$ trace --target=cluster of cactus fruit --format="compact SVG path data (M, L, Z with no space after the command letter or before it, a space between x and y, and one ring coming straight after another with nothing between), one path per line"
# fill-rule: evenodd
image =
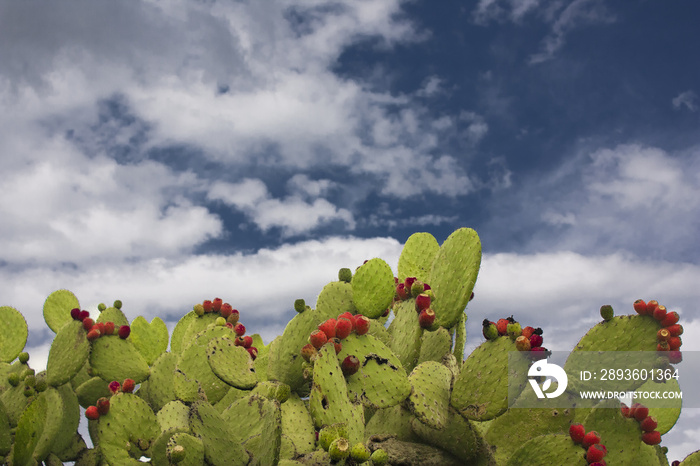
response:
M660 438L672 428L680 414L680 402L667 408L623 407L618 400L606 400L593 407L529 407L535 395L527 388L527 370L534 360L548 357L540 328L522 327L513 317L483 322L484 341L465 359L467 304L471 301L481 260L481 245L476 231L461 227L440 244L429 233L417 233L408 238L398 262L397 275L381 258L370 259L353 271L346 267L322 289L313 308L300 298L294 302L295 313L281 335L266 345L258 334L247 335L238 311L218 298L194 305L170 331L161 318L128 320L120 302L99 307L94 321L69 290L54 291L44 303L44 319L54 334L45 371L35 373L24 350L28 327L21 313L10 307L0 307L0 455L11 466L73 462L79 465L204 465L394 464L457 465L619 465L634 464L669 466ZM643 309L639 301L633 305L639 315L614 316L613 308L600 309L603 320L582 337L569 356L589 351L647 351L667 355L669 364L678 361L681 329L676 315L649 301ZM87 420L91 447L78 429L82 407ZM655 388L674 391L679 382L671 377ZM695 452L681 464L700 464L700 453ZM629 389L644 389L641 380Z

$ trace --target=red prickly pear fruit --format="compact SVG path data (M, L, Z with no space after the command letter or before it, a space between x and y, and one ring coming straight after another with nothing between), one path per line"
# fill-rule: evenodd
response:
M213 304L212 301L208 300L204 300L202 304L205 313L209 313L212 312L213 308Z
M85 310L82 310L79 315L78 320L83 321L87 318L89 317L89 312Z
M331 318L320 324L319 323L318 329L325 333L327 340L336 336L336 323L337 323L336 319Z
M640 426L643 432L650 432L656 429L658 425L657 421L656 420L653 416L648 416L640 422Z
M669 342L662 341L657 344L657 351L661 352L665 352L670 351L670 347L668 343Z
M658 301L654 300L650 300L646 305L646 310L645 315L653 315L654 309L659 305Z
M431 290L431 288L427 283L423 283L424 292L426 292L430 290Z
M407 277L404 282L404 285L407 292L410 296L410 293L414 283L417 281L417 277Z
M251 347L253 342L253 340L252 336L244 336L243 339L243 347L246 348L246 349Z
M586 458L589 464L592 463L601 461L607 453L603 446L598 444L594 444L587 449Z
M306 362L310 362L312 356L316 354L317 350L312 344L308 343L308 344L304 345L301 350L301 354L303 358Z
M341 370L345 376L349 376L355 374L359 370L360 362L358 358L354 355L350 355L345 358L341 364Z
M649 413L649 409L645 406L644 405L640 405L635 409L634 413L634 417L638 422L642 422L645 418L647 418Z
M581 424L571 424L569 430L569 434L574 443L580 444L583 440L585 435L585 427Z
M621 414L626 418L631 418L632 416L630 413L630 407L628 407L625 403L621 403Z
M524 336L529 339L532 334L533 334L535 330L536 329L530 326L527 326L522 329L521 335Z
M228 328L232 330L234 329L234 324L230 323L232 322L227 322L226 321L225 326Z
M399 283L396 287L396 296L401 300L405 300L409 298L409 292L407 291L404 283Z
M226 319L230 316L233 310L232 306L228 303L223 303L219 311L222 317Z
M661 436L659 432L655 430L650 432L646 432L642 434L641 438L644 443L648 445L656 445L660 444L661 440Z
M237 323L234 327L234 333L235 331L236 335L241 336L245 335L246 331L246 329L244 325L240 323Z
M681 351L674 350L670 350L668 355L670 364L677 364L681 362L682 360L682 355Z
M80 316L81 310L79 308L75 308L70 311L71 318L73 318L75 320L80 320Z
M101 335L105 334L105 324L101 322L98 322L93 325L92 329L97 329Z
M130 327L127 325L121 325L118 331L118 335L121 339L125 339L129 337L130 333Z
M634 418L634 414L635 414L637 408L642 406L644 406L639 403L633 403L629 409L629 416L630 418Z
M604 459L600 461L594 462L589 464L589 466L607 466L607 464Z
M418 295L417 295L415 299L415 303L417 311L419 312L424 310L430 307L431 301L430 297L426 294L422 293Z
M428 329L433 325L436 316L434 311L430 307L421 311L419 315L419 324L421 328Z
M518 337L517 337L515 341L515 345L517 350L520 351L530 351L531 347L530 342L528 338L522 335Z
M678 460L674 460L671 464L671 466L680 466L680 461Z
M104 334L107 335L111 335L113 334L115 329L115 325L114 322L107 322L105 323L104 324Z
M485 339L490 340L495 340L499 335L496 324L493 322L488 321L488 319L484 319L482 323L482 333Z
M670 326L675 324L679 321L679 317L680 317L678 313L674 311L667 313L665 318L660 322L662 327L670 327Z
M135 381L132 379L128 378L126 379L125 379L122 385L122 392L127 393L132 393L135 387Z
M670 340L671 336L670 331L666 328L661 328L657 333L657 341L660 342L667 342Z
M90 406L86 409L85 414L88 420L98 420L100 415L96 406Z
M245 341L244 337L239 336L234 339L234 346L239 346L244 347Z
M106 415L109 411L110 403L109 399L105 397L102 397L97 400L96 405L97 411L98 411L100 415Z
M496 324L498 332L499 335L502 336L506 335L507 331L507 326L509 322L507 319L502 318L498 320Z
M600 443L600 436L596 431L592 431L587 433L586 433L582 441L582 444L584 448L588 449L591 445L598 444Z
M370 326L370 319L363 315L359 314L355 316L355 331L357 335L362 335L366 334L369 330Z
M664 320L665 319L667 314L667 310L665 306L661 305L659 305L654 309L653 314L654 319L660 322Z
M248 347L246 349L252 359L253 360L255 360L257 358L258 352L257 348L252 346Z
M98 329L94 328L87 333L87 340L91 342L92 342L98 339L101 335L101 334Z
M310 334L309 339L309 343L317 350L321 348L328 340L328 338L325 332L321 330L315 330Z
M223 304L223 300L217 297L213 300L212 301L212 310L215 312L220 312L221 308L221 307Z
M470 295L469 302L474 299L475 295L476 294L472 291Z
M640 315L647 315L647 304L641 299L637 299L633 304L634 310Z
M349 319L353 326L353 331L355 328L355 315L354 315L350 312L344 312L338 316L338 319L343 318Z
M675 325L672 325L667 328L669 331L672 337L676 337L682 335L683 333L683 329L682 325L678 324L673 324Z
M534 348L541 347L543 340L542 336L538 334L532 334L530 338L530 342L531 348Z
M342 349L342 346L341 341L339 338L335 337L333 338L328 340L328 342L333 344L335 349L336 355L339 354Z
M240 315L239 311L237 309L233 309L230 315L226 318L227 322L231 323L234 325L236 325L239 319Z
M121 385L118 381L113 381L111 382L110 382L108 387L110 391L113 394L115 394L120 391Z
M336 321L335 332L335 336L341 340L346 338L352 331L352 323L349 319L345 318L340 318Z
M87 318L82 321L83 328L89 332L94 325L94 323L93 319L89 318Z
M391 310L390 308L387 308L384 312L381 317L387 317L389 314Z

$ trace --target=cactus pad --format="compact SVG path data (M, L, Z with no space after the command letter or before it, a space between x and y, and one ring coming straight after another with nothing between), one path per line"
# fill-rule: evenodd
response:
M54 333L58 333L63 325L73 320L70 313L72 309L80 307L79 301L72 292L64 289L52 292L45 301L43 308L43 313L44 319L47 325Z
M130 326L130 338L135 347L141 354L149 365L152 365L159 356L167 350L169 339L169 335L167 327L163 320L158 317L153 318L150 324L141 316L133 320Z
M415 299L398 302L394 306L395 317L389 327L390 342L389 347L398 358L406 371L411 371L418 361L420 352L421 338L424 332L419 324L418 315L415 309Z
M117 336L113 335L99 338L92 343L92 350L90 354L90 365L95 375L99 376L104 380L108 382L115 381L121 381L127 378L131 378L137 383L144 381L149 375L150 371L149 367L145 360L128 339L122 339Z
M346 312L356 313L357 311L353 302L353 289L350 283L339 281L331 282L324 286L317 299L316 306L316 311L319 315L319 322L324 321L330 318L335 318L340 314Z
M588 464L584 457L586 453L581 446L573 442L568 434L551 434L536 437L528 441L518 448L507 463L508 466L520 466L525 464L535 466L550 466L556 464L560 464L570 466L585 466Z
M315 448L315 431L312 418L305 404L297 394L292 394L288 400L281 405L281 412L282 416L281 420L282 434L287 437L293 446L295 455L303 455L312 452Z
M398 267L398 275L399 281L403 282L407 277L416 277L418 280L429 283L430 273L432 263L440 248L438 243L434 236L429 233L413 233L407 240L399 258Z
M411 392L408 399L409 405L411 410L418 420L435 429L444 429L447 419L450 396L450 388L452 376L449 369L438 362L428 361L417 366L408 377L411 385Z
M386 262L379 258L375 258L368 261L357 269L351 281L353 302L358 312L370 318L375 319L382 316L386 309L390 306L395 294L395 289L394 276L392 270Z
M623 417L619 408L619 400L606 400L591 410L583 423L587 431L597 431L601 437L601 443L607 447L608 453L604 459L610 464L631 464L639 453L641 442L641 430L636 420Z
M190 424L192 432L200 438L204 447L205 457L209 463L224 466L243 466L248 464L250 457L241 444L235 440L235 432L218 412L208 403L200 401L192 405L190 413Z
M246 349L241 346L235 346L234 341L227 337L219 337L209 341L206 351L208 362L213 372L221 379L228 384L240 389L251 389L258 383L253 361Z
M0 362L8 363L13 361L25 347L28 335L28 330L26 322L22 314L14 308L7 306L2 306L0 309L0 321L2 325L0 329Z
M479 448L479 443L469 421L461 416L453 410L448 411L445 428L438 430L430 427L422 423L417 419L413 419L412 424L414 432L429 444L448 452L463 461L467 461L475 456Z
M222 326L213 326L199 333L183 350L178 359L177 370L182 373L191 380L195 380L199 382L207 397L210 403L216 403L225 395L228 390L229 386L213 372L209 364L206 363L208 352L209 342L217 338L227 338L234 334L228 327Z
M90 350L90 344L86 337L86 333L80 321L75 321L71 320L58 331L51 345L47 363L47 383L52 386L58 386L67 382L77 374L86 362L88 358Z

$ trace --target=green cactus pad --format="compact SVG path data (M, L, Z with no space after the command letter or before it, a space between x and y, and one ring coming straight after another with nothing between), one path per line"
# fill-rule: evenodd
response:
M0 394L0 401L5 407L7 416L12 427L16 426L22 414L30 400L24 396L24 384L20 383L17 387L9 387ZM22 366L18 363L16 363L18 367Z
M209 364L206 363L207 357L207 349L210 341L217 338L226 338L234 335L228 327L222 326L213 326L201 332L186 346L178 357L177 370L187 376L189 379L198 381L205 393L210 403L216 403L225 395L229 388L229 386L213 372Z
M12 443L10 422L3 404L0 402L0 457L3 457L9 453L11 448Z
M690 454L681 462L681 466L700 466L700 450L699 450Z
M435 429L443 429L446 425L448 413L450 394L450 388L452 376L449 369L437 362L427 361L415 367L408 378L411 385L411 392L408 398L409 408L418 420Z
M199 316L195 319L193 319L184 331L182 335L182 340L183 344L181 350L184 350L199 333L205 331L215 323L220 314L212 312Z
M187 422L186 428L171 428L163 430L160 433L156 438L153 443L150 450L150 462L155 466L171 466L171 463L168 457L168 445L173 435L180 433L189 433L189 426ZM201 460L203 465L203 448ZM188 413L190 408L185 408ZM185 458L188 456L185 452Z
M370 322L370 327L367 333L373 336L379 340L383 343L388 346L391 341L391 337L387 329L384 324L379 321L382 319L371 319Z
M436 239L429 233L422 232L413 234L407 239L398 261L398 278L402 282L408 277L415 277L419 280L424 282L429 283L431 266L435 257L439 251L440 247Z
M64 405L62 395L54 388L49 388L37 397L45 399L46 415L43 423L44 425L34 451L33 456L38 459L45 459L51 452L56 441L60 439L60 446L62 450L70 442L71 438L78 426L77 422L71 430L66 432L60 432L64 425ZM62 435L61 439L58 435Z
M315 431L312 417L303 401L297 394L292 394L288 400L281 405L281 412L282 416L281 421L282 434L287 437L292 444L296 455L303 455L314 451L315 447Z
M81 307L76 296L68 290L63 289L52 292L45 301L43 308L43 313L44 319L48 326L54 333L58 333L62 326L73 320L70 313L72 309Z
M641 430L636 420L623 417L619 408L619 400L606 400L590 411L583 423L586 431L597 431L601 437L601 443L607 447L608 453L604 460L610 464L631 464L639 453L641 442Z
M102 397L109 397L111 394L108 387L108 383L99 377L93 377L88 380L77 387L75 390L80 406L87 408L88 406L95 405L97 400Z
M28 335L28 330L26 322L22 314L14 308L7 306L2 306L0 309L0 322L2 322L0 329L0 362L8 363L13 361L25 347Z
M459 320L456 325L455 332L455 337L454 354L460 366L464 358L464 353L466 342L466 329L467 317L466 313L462 313Z
M205 464L204 444L202 440L186 433L175 433L170 439L166 448L166 452L171 451L176 446L182 446L185 451L185 459L176 464L179 466L200 466Z
M198 318L197 314L193 311L190 311L179 320L172 332L170 339L170 348L171 352L179 354L183 348L188 342L183 340L184 334L191 323Z
M109 307L100 313L95 322L100 322L104 323L108 322L112 322L115 324L115 328L118 329L120 326L129 325L129 322L125 315L121 310L114 307Z
M484 437L488 444L495 446L494 456L498 464L505 464L513 453L528 440L542 435L555 433L568 434L568 429L574 418L574 408L569 409L552 407L534 408L520 408L520 406L532 406L537 399L534 391L527 390L523 392L516 402L504 413L491 421L487 432ZM561 398L541 400L543 404L549 402L555 407L559 403L566 404L573 403L573 399L569 394L565 394L566 399Z
M185 432L189 431L189 414L190 408L178 400L174 400L165 405L155 414L161 431L165 431L171 429L175 429L178 431Z
M448 452L463 461L467 461L475 456L479 448L479 444L475 433L471 427L470 422L451 409L448 412L445 428L441 429L434 429L422 423L417 419L412 419L412 427L415 433L429 444Z
M665 453L662 452L660 446L652 446L641 443L638 456L634 459L632 464L636 466L668 466L668 462Z
M391 304L395 294L395 288L394 275L389 265L383 259L375 258L368 261L357 269L351 281L353 302L358 312L370 318L375 319L381 317L382 315Z
M431 286L436 298L430 305L436 314L436 324L448 328L453 327L459 320L468 302L476 281L481 261L481 244L477 234L473 229L461 228L451 234L442 245L433 262L428 282Z
M250 459L249 455L240 443L236 440L236 433L225 420L208 402L198 401L192 405L190 413L190 424L192 432L201 439L204 447L205 457L209 463L224 466L242 466L247 465Z
M57 456L64 464L68 462L76 462L80 457L87 449L87 446L84 440L80 434L73 432L71 442L68 447L58 452Z
M590 329L581 339L575 347L573 351L657 351L656 334L660 328L659 324L653 317L637 315L616 316L610 321L599 323Z
M508 382L509 368L508 352L514 352L515 360L510 372L514 379L521 382L512 386L510 390L515 390L519 393L526 384L527 374L530 361L524 356L520 356L515 347L515 343L510 338L502 337L495 340L486 341L476 348L463 364L454 385L451 402L452 406L468 419L481 421L491 419L503 413L508 408L509 386Z
M325 425L329 425L342 422L346 423L349 439L352 444L362 440L364 432L364 413L360 405L354 406L348 396L348 389L332 344L326 344L321 349L314 364L313 375L313 381L309 401L309 410L314 420L315 427L320 428Z
M240 389L250 389L254 387L258 381L254 366L254 362L246 349L241 346L235 346L234 341L227 336L211 339L206 350L209 365L214 373L221 379L228 384Z
M670 431L677 421L681 413L682 400L677 398L669 398L667 399L658 399L654 401L655 406L649 408L649 416L655 417L658 424L656 429L662 435ZM663 383L659 383L649 380L637 389L637 392L655 391L662 392L680 392L681 388L677 380L672 377Z
M340 362L350 355L355 355L360 361L360 367L357 373L347 377L347 388L355 399L362 402L366 406L378 408L386 408L398 404L407 398L410 392L410 384L405 371L399 360L389 348L371 335L362 335L350 334L342 343L342 348L337 358Z
M81 322L72 320L59 329L51 345L47 363L47 383L52 386L58 386L67 382L77 374L86 362L88 358L90 350L90 343L86 337L86 333Z
M217 402L214 406L220 414L233 403L238 400L247 396L250 395L250 390L243 390L233 387L231 387L223 398Z
M412 419L415 419L412 413L401 404L388 408L378 409L365 426L365 441L374 435L394 435L399 440L409 442L418 443L422 440L414 433L411 424Z
M152 365L159 356L167 350L169 339L169 333L166 325L163 320L158 317L153 318L150 324L141 316L133 320L130 326L130 338L135 347L142 355L148 364Z
M422 337L422 341L420 345L420 351L418 359L418 364L429 361L441 362L444 356L451 351L452 343L452 338L448 330L442 327L437 330L432 332L423 332Z
M257 384L254 389L250 391L250 394L255 394L270 400L276 401L281 404L285 403L288 399L291 393L289 386L283 383L275 381L265 381Z
M330 318L335 318L339 315L345 312L350 312L354 314L358 312L353 303L353 289L351 284L346 282L337 281L328 283L322 290L317 298L316 309L320 319L319 323Z
M394 308L395 317L390 325L388 331L391 337L389 347L399 359L399 360L406 371L410 371L414 368L418 361L420 352L421 338L424 332L419 324L418 317L415 307L415 299L411 299L394 304Z
M222 413L222 417L228 424L234 435L235 440L243 445L252 457L251 465L267 465L276 464L279 460L281 441L281 412L279 403L255 394L251 395L237 401Z
M267 373L270 380L275 380L285 383L291 387L292 391L298 391L308 383L303 376L302 364L304 361L300 354L301 348L308 343L308 338L311 332L317 329L318 325L328 318L320 312L310 309L302 313L297 313L286 326L282 336L277 342L272 344L270 349Z
M177 354L167 352L160 355L156 360L151 367L149 378L140 385L138 392L136 393L148 403L155 412L159 411L163 406L169 402L177 399L177 395L175 391L173 373L175 372L178 358Z
M19 420L15 434L14 444L12 456L12 464L22 466L35 464L33 459L35 450L41 439L45 428L45 424L47 413L47 402L46 397L37 397L33 401L24 411ZM36 458L40 461L44 458Z
M145 360L128 339L122 339L115 335L110 336L103 336L92 342L92 349L89 360L94 374L100 377L107 382L116 381L122 381L127 378L133 379L137 384L147 379L150 373L150 368Z
M144 400L131 393L118 393L110 398L110 407L109 412L97 421L97 435L100 447L105 460L111 465L137 465L141 464L137 459L144 455L160 432L156 416ZM131 444L131 450L124 449L127 443Z
M529 466L549 466L559 464L570 466L585 466L588 464L585 458L585 450L579 445L574 443L568 434L550 434L536 437L528 441L518 448L508 461L507 466L521 466L526 464ZM613 463L607 462L612 465Z
M56 417L61 417L61 424L51 443L51 450L56 453L62 458L66 458L62 453L70 449L74 445L77 430L80 422L80 407L77 396L72 389L70 385L64 384L56 389L56 392L60 398L61 402L61 407L60 414L55 414ZM48 412L51 416L51 405L50 403ZM53 391L52 388L46 391Z

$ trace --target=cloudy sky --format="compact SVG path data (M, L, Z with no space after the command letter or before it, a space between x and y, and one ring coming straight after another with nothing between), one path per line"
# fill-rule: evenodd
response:
M618 313L631 313L634 299L656 299L679 312L686 331L684 350L698 350L700 261L700 71L697 58L699 4L692 1L527 0L429 1L374 0L212 1L158 0L49 2L0 0L0 303L23 311L30 328L29 351L40 368L52 335L40 318L44 298L58 288L74 290L86 310L122 298L128 318L162 316L171 326L197 302L219 296L240 310L247 327L270 341L293 314L293 300L301 296L311 303L340 267L355 267L368 257L382 257L395 269L403 242L414 231L430 231L441 243L456 227L474 227L482 239L484 259L469 312L469 348L481 343L479 322L514 314L522 323L543 327L548 348L567 351L599 319L599 305L611 303ZM674 460L697 448L697 415L686 409L679 427L663 438Z

